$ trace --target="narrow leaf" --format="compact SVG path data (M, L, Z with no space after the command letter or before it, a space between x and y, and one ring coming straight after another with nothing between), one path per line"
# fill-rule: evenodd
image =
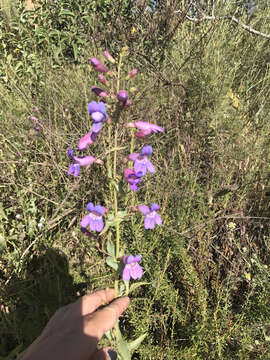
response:
M132 352L137 349L139 345L140 345L147 335L147 333L146 333L142 335L135 340L129 343L128 344L129 351Z

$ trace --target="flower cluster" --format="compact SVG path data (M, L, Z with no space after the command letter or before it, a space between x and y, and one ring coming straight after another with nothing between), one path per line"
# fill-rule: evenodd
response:
M108 121L107 108L116 103L116 109L121 110L130 106L129 92L126 90L118 90L116 94L111 93L114 86L110 89L109 85L114 73L109 71L108 67L95 57L90 59L94 70L98 73L98 80L101 85L105 87L105 90L95 85L91 87L92 92L102 100L100 102L92 101L88 104L88 111L92 122L90 131L80 138L77 146L79 151L83 151L96 142L101 131L102 125ZM153 164L150 160L153 150L150 145L144 145L139 153L133 153L128 156L128 160L133 164L133 168L128 167L124 172L124 177L128 183L131 190L136 192L143 178L148 172L154 174L156 170ZM107 229L110 218L108 214L108 222L104 230L104 224L103 217L107 210L105 207L99 204L95 205L90 201L86 207L88 213L82 219L80 224L83 231L87 232L88 230L99 233ZM122 261L124 266L122 274L123 280L128 281L132 279L136 280L142 277L143 273L143 269L139 264L142 259L140 255L124 255ZM68 175L79 176L81 167L86 167L94 163L103 165L103 161L91 155L75 156L74 151L71 147L68 151L68 156L72 162L68 169ZM154 202L150 207L146 205L140 205L135 207L145 216L144 223L145 229L153 229L156 225L160 226L162 222L161 216L158 213L160 206ZM144 139L154 133L164 132L163 128L155 124L142 121L126 123L126 128L133 128L136 130L133 135L138 138ZM112 64L116 64L115 60L107 50L104 54L106 60ZM127 82L137 74L137 69L132 69L125 78ZM134 88L129 88L130 94L132 94L138 89ZM119 256L119 249L117 255L112 255L111 259Z

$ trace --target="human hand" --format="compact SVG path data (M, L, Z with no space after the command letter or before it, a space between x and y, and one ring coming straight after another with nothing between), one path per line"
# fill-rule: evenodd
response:
M106 348L97 351L97 343L105 333L112 328L119 317L127 308L130 301L128 297L119 298L113 301L114 297L114 289L104 290L83 296L75 302L59 309L49 321L41 334L16 360L105 360L116 359L116 354L112 351ZM110 303L110 304L99 310L96 310L101 306Z

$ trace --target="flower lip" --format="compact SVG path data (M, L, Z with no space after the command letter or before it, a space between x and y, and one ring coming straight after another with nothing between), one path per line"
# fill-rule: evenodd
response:
M140 205L139 204L138 209L142 214L146 215L150 213L151 212L149 207L146 205Z
M127 256L123 256L122 260L125 265L123 270L122 277L124 281L129 281L130 279L131 278L135 280L136 280L142 277L143 273L143 271L142 267L138 264L142 259L140 255L134 255L136 256L130 255L125 255Z
M144 224L145 229L152 229L156 226L155 225L161 226L162 225L162 221L161 217L157 212L160 208L160 206L158 204L154 203L151 205L151 209L146 205L140 205L139 204L138 209L141 213L145 215Z
M94 231L101 232L104 227L104 223L102 217L106 211L106 208L100 205L96 205L96 206L91 202L87 204L86 208L89 213L83 218L81 222L81 227L83 228L87 228L85 227L89 226L90 230Z
M124 175L126 180L129 184L132 191L136 191L138 189L137 184L138 184L142 181L142 177L136 175L133 169L128 168L124 170Z

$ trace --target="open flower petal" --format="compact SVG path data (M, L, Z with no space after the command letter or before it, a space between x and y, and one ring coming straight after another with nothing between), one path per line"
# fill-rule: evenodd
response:
M146 215L150 213L150 208L146 205L140 205L139 204L138 209L142 214Z

